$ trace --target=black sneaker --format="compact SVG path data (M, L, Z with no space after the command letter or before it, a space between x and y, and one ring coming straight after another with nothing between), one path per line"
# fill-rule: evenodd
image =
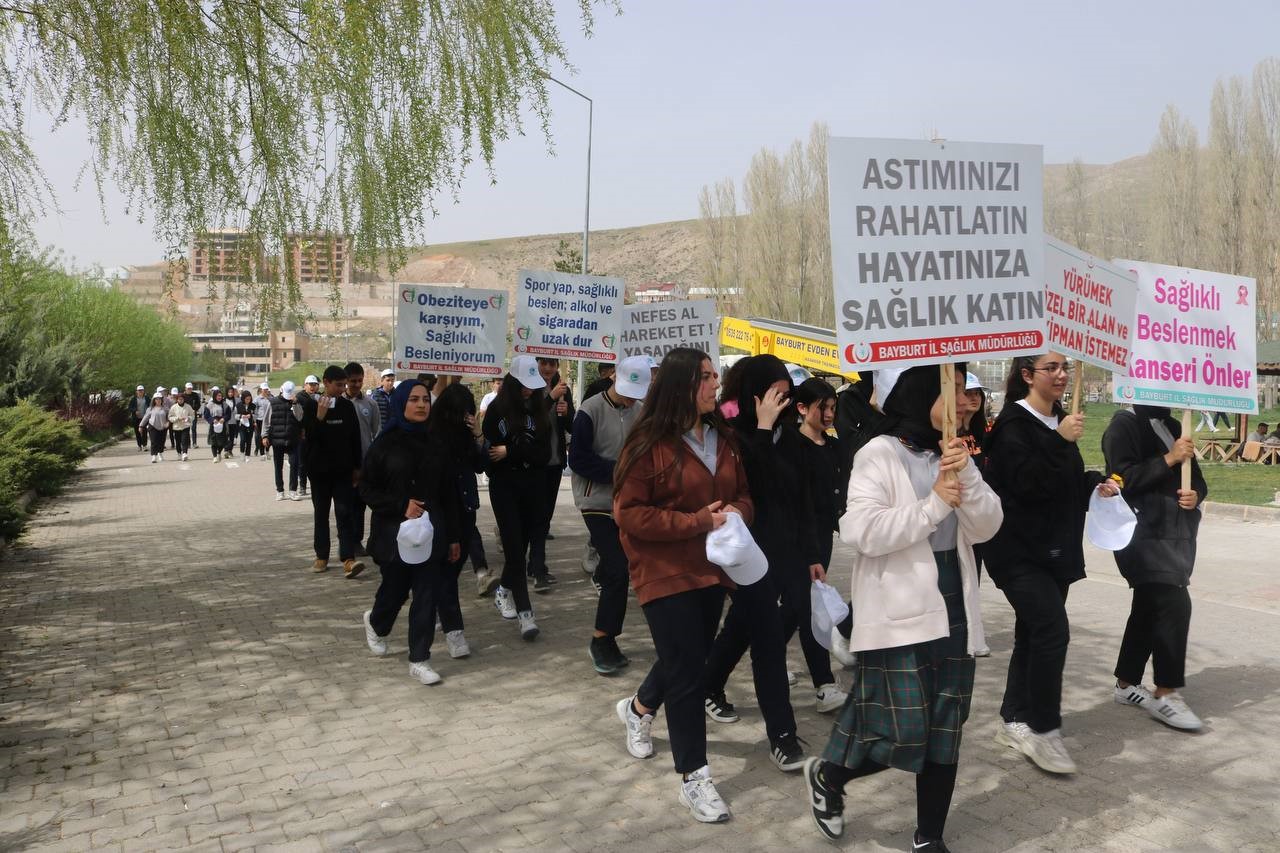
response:
M821 758L811 757L805 763L804 774L809 797L811 815L820 832L828 839L833 840L840 838L843 832L843 792L832 789L823 782L819 773L822 763Z
M620 668L614 658L610 647L612 638L604 637L592 637L589 647L589 652L595 671L600 674L607 676L616 674Z
M629 665L630 661L621 651L616 642L616 638L608 637L607 642L611 659L616 667L620 669Z
M725 694L723 692L706 697L704 705L707 716L716 722L727 723L734 723L740 719L736 712L735 706L726 699Z
M549 571L545 571L543 576L549 584L557 584L558 580L554 574Z
M942 839L923 840L917 831L913 836L913 841L911 849L914 853L951 853Z
M533 588L536 593L545 593L550 591L550 583L547 578L547 574L540 574L533 577Z
M791 772L801 769L804 765L806 760L803 749L797 736L789 733L782 735L771 743L770 755L776 766L784 772Z
M547 541L551 541L555 539L556 538L552 533L548 532L545 536L545 540Z

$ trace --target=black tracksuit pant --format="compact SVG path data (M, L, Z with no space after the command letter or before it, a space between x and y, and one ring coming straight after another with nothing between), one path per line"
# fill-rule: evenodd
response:
M140 420L131 416L130 421L132 425L138 448L143 449L148 447L149 439L147 429Z
M332 504L338 533L339 545L339 559L344 562L355 557L356 539L353 516L353 505L355 489L351 481L352 471L331 472L310 474L311 488L311 499L314 511L314 551L317 559L328 561L331 547L329 526L330 504Z
M810 582L808 575L793 567L792 571L772 570L756 586L764 585L773 591L775 600L781 599L781 606L773 608L779 611L782 631L782 652L784 673L786 648L791 636L799 629L802 651L815 688L834 683L829 652L813 638L811 625ZM713 646L707 665L707 691L710 696L723 692L727 680L748 648L752 649L753 669L757 658L755 633L758 627L748 609L739 608L736 597L725 619L724 625ZM791 576L783 580L783 573Z
M284 492L283 467L286 455L289 461L289 491L296 492L298 488L299 450L297 446L287 449L283 446L272 444L272 450L276 492Z
M794 714L790 703L786 667L786 642L782 611L777 602L778 594L767 576L756 583L730 591L731 604L722 628L710 647L704 671L704 695L722 693L728 677L745 651L750 649L755 690L770 742L785 734L796 734Z
M165 446L165 442L167 431L147 426L150 439L150 451L152 455L163 453Z
M691 773L706 765L706 720L704 708L703 669L722 611L725 592L723 587L713 586L674 594L642 604L642 611L649 625L657 658L638 690L635 700L654 711L665 704L668 733L676 772Z
M540 491L539 500L542 510L537 529L531 538L529 549L528 574L535 576L544 574L548 571L546 563L546 538L549 533L563 476L563 466L558 464L532 469L536 479L534 487Z
M582 513L592 542L600 557L594 576L600 587L600 594L596 611L594 628L610 638L621 635L626 612L629 583L629 564L619 540L619 529L611 515L604 512L587 511Z
M487 559L480 531L475 521L475 512L471 513L472 521L472 528L469 542L467 546L467 551L474 572L478 572L482 569L488 569Z
M1065 606L1070 584L1059 581L1045 571L1027 571L1001 580L1000 587L1015 611L1014 644L1010 658L1005 692L1000 712L1004 722L1024 722L1038 734L1060 728L1062 683L1070 635L1069 623Z
M512 594L518 611L532 611L528 588L526 555L534 538L544 526L543 489L538 489L540 469L511 469L490 474L489 496L503 546L504 560L501 585Z
M441 594L442 566L437 562L430 561L420 564L406 564L398 556L387 565L380 567L382 579L377 591L369 620L375 632L381 637L389 635L405 602L412 595L409 613L409 661L415 664L429 659ZM322 488L319 482L313 480L313 492Z
M176 451L181 454L188 454L190 447L190 441L192 434L192 427L185 429L174 429L171 434L174 436Z
M1145 583L1134 586L1131 609L1119 653L1115 674L1118 679L1132 685L1141 685L1148 660L1152 660L1155 687L1179 689L1185 685L1185 662L1192 606L1188 588L1161 583Z

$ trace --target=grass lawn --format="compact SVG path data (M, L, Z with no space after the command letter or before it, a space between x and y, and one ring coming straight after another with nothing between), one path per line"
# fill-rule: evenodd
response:
M1209 500L1224 503L1263 505L1270 503L1280 488L1280 467L1246 463L1202 463L1202 469L1209 488ZM1104 461L1101 449L1101 438L1114 413L1121 408L1117 403L1092 403L1085 406L1086 422L1084 435L1080 442L1080 448L1087 467L1103 469ZM1250 418L1251 427L1260 419L1270 424L1280 421L1280 409L1263 410L1259 416ZM1196 413L1193 417L1193 427L1200 417ZM1175 418L1180 417L1180 410L1174 410Z

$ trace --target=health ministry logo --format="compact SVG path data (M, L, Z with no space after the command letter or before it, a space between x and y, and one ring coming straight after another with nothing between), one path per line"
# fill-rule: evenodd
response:
M488 303L490 308L498 309L502 308L504 301L504 297L501 295L495 295L489 299Z

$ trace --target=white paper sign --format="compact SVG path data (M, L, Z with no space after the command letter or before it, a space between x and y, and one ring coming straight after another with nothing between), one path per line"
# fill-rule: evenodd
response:
M507 346L507 294L500 290L424 285L404 285L399 289L396 311L394 351L394 370L401 371L470 376L494 377L503 375L503 359Z
M830 226L838 345L843 370L901 367L978 358L994 358L1043 352L1048 335L1044 318L1042 176L1041 146L941 141L833 138L829 142Z
M1132 354L1127 372L1114 375L1113 397L1116 402L1253 414L1258 413L1256 364L1256 281L1247 277L1130 260L1116 260L1112 263L1137 274L1138 292Z
M646 354L660 362L667 352L676 347L691 347L707 353L714 364L719 364L719 321L714 300L686 300L624 306L624 321L619 350L620 358Z
M1049 349L1112 371L1125 371L1128 367L1137 292L1136 275L1046 235L1045 240L1045 283Z
M615 362L622 322L624 283L621 278L546 271L521 270L515 291L515 334L512 348L516 353L557 358L588 359L605 362Z

